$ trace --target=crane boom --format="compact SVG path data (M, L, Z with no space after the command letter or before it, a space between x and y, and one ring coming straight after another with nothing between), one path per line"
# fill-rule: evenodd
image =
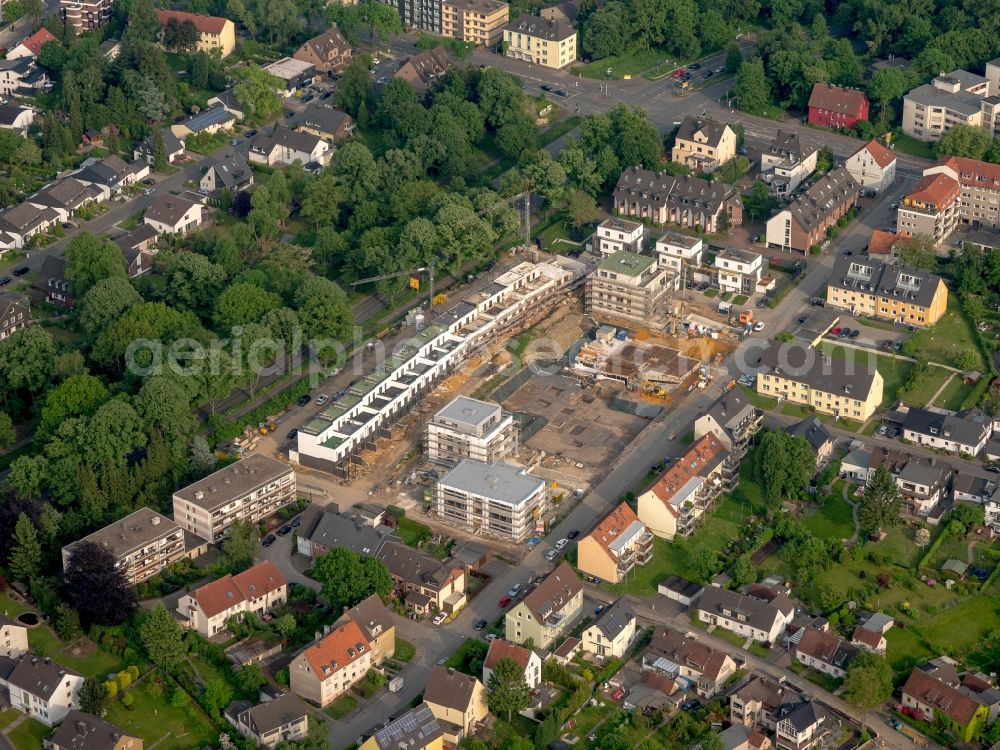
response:
M350 286L356 286L368 283L375 282L412 274L425 272L429 269L426 267L422 267L420 268L412 269L386 274L361 279L350 283Z

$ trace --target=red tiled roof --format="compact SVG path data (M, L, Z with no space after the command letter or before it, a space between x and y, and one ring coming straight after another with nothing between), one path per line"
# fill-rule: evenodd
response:
M187 21L192 22L200 33L217 35L221 33L230 21L225 18L191 13L182 11L155 9L161 26L166 26L171 19L175 19L180 23Z
M588 536L590 537L611 556L609 544L622 534L633 522L638 521L636 514L627 503L623 502L603 519Z
M907 232L895 233L876 229L872 231L868 244L867 250L869 255L887 255L891 254L893 245L901 239L911 236Z
M211 618L241 602L258 597L287 585L286 580L272 561L264 561L235 576L228 575L204 585L194 591L192 595L207 617Z
M528 649L521 646L502 639L496 639L491 644L484 662L484 666L491 670L499 660L503 658L509 658L513 660L521 667L522 671L527 668L531 653Z
M57 41L56 37L47 29L43 27L39 31L23 40L18 46L22 45L28 48L33 55L37 56L40 52L41 48L45 43Z
M989 187L995 189L1000 189L1000 165L990 163L962 157L951 156L942 159L934 166L946 166L954 170L958 175L959 181L965 185L981 187Z
M867 99L860 90L843 88L826 83L815 83L808 103L809 107L837 113L859 115Z
M967 726L974 716L979 707L978 702L954 688L928 674L919 668L914 667L902 690L903 695L908 695L920 703L932 707L935 711L940 711L963 727Z
M276 590L287 585L285 578L272 561L266 560L253 566L247 570L233 577L234 582L247 599L253 599Z
M875 631L867 629L862 626L858 626L855 630L852 636L852 641L866 645L873 649L877 649L882 645L883 635Z
M960 191L960 185L956 180L945 174L932 174L922 178L912 192L907 195L904 200L919 202L936 206L940 210L946 207L959 197Z
M321 681L361 658L372 649L357 623L351 619L333 630L327 635L305 650L304 655L313 671ZM324 671L324 667L328 667L330 671Z
M867 144L865 148L871 155L875 161L880 167L885 168L895 160L896 156L894 152L880 143L878 140L874 139Z
M669 501L676 493L682 487L691 479L701 475L706 466L714 462L714 459L726 450L717 436L713 433L708 433L699 440L661 476L652 489L655 495L670 509L672 507Z

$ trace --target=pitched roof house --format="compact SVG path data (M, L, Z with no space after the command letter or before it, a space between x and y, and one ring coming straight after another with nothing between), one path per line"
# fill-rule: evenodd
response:
M33 283L33 288L45 296L46 302L70 308L75 307L75 299L65 274L65 259L47 253L43 261L37 277Z
M372 664L372 650L359 625L352 619L334 628L327 626L325 635L297 654L292 660L289 667L291 690L314 705L324 707L364 677Z
M707 119L686 116L679 127L671 154L671 161L683 164L694 171L711 173L736 155L736 133L726 124Z
M970 741L988 716L988 708L962 692L956 687L928 672L925 668L915 667L901 690L903 706L911 710L915 709L921 713L918 717L930 722L934 721L936 715L940 714L958 730L959 737L966 742Z
M505 618L506 640L524 644L530 637L537 648L549 648L557 638L566 632L582 613L583 601L583 583L569 564L564 561L550 573L514 607L507 611Z
M13 294L0 294L0 341L6 338L16 331L27 327L31 320L30 303L28 298Z
M535 651L501 638L491 641L483 666L483 674L482 681L483 685L488 687L492 672L496 665L501 659L506 658L513 660L521 668L528 688L534 690L541 682L542 659Z
M179 196L169 195L163 195L147 208L143 216L143 222L150 225L160 234L170 233L184 235L198 228L204 221L204 208L201 204L193 202Z
M398 750L404 747L408 750L443 750L443 731L432 711L424 702L386 724L362 742L358 750Z
M354 621L362 631L372 648L372 658L373 664L378 665L386 658L392 656L395 651L395 624L391 614L377 594L372 594L353 607L345 611L338 623L348 620Z
M795 656L798 661L806 666L837 678L843 678L851 661L858 654L858 648L844 641L832 633L814 628L806 627L795 649Z
M845 167L837 167L815 182L789 206L768 219L766 226L766 242L769 247L783 248L808 253L813 245L824 241L826 230L854 206L861 186Z
M653 536L627 503L623 502L598 523L592 531L580 540L577 547L578 569L583 573L605 581L619 583L633 567L644 565L652 559L653 549Z
M186 622L186 626L206 637L211 637L224 630L229 617L241 617L247 613L262 615L287 601L287 581L272 561L263 561L234 576L229 574L207 584L180 598L176 610Z
M429 707L443 730L445 743L453 743L449 746L455 747L462 738L471 734L477 725L485 719L488 714L485 687L477 678L440 665L435 665L431 670L424 690L423 701Z
M623 658L634 640L637 632L637 622L635 614L630 606L624 599L619 599L604 608L594 623L587 627L582 634L583 650L601 659L616 658Z
M835 128L852 128L861 120L868 121L869 111L869 101L860 90L842 87L827 83L815 83L808 104L808 122L812 125Z
M446 566L435 558L394 540L384 542L375 555L388 569L396 585L397 593L403 600L406 607L421 615L428 615L433 608L450 614L457 611L466 603L464 566L450 563Z
M91 714L74 709L69 712L61 724L51 736L46 739L45 746L51 750L143 750L143 740L137 736L128 734L119 727Z
M254 184L253 173L242 155L235 152L210 159L206 169L200 180L200 188L209 192L228 190L233 193L248 189Z
M185 148L183 142L168 128L161 128L160 132L162 136L168 163L172 163L184 155ZM152 166L155 160L154 151L155 137L152 133L141 142L135 145L132 157L136 160L143 160Z
M317 72L326 74L332 77L342 72L351 61L353 52L351 46L334 23L330 28L302 44L293 55L295 59L312 64Z
M982 452L993 433L993 420L977 408L966 409L952 414L942 413L913 406L907 409L903 425L903 437L908 441L953 453L966 454L971 457L976 457Z
M729 698L730 708L730 721L735 724L740 723L747 727L759 727L771 732L775 731L778 721L783 714L787 713L789 708L805 700L789 683L778 683L755 674L749 681L730 694Z
M896 165L896 154L877 140L873 139L847 159L845 166L861 187L866 188L879 192L883 191L891 185L895 179Z
M277 126L271 135L259 134L251 143L249 154L249 161L270 166L281 165L288 166L299 160L303 165L314 163L325 164L329 157L331 146L326 140L307 132Z
M727 213L730 226L736 226L742 223L743 204L740 194L730 186L717 181L709 182L700 178L685 175L673 176L662 172L658 173L639 167L629 167L622 172L614 191L614 205L616 214L647 219L657 224L675 224L690 228L702 227L706 232L715 232L720 214Z
M405 80L417 91L418 95L423 96L431 85L445 74L451 66L451 60L443 47L439 46L424 51L410 57L401 65L393 76Z
M79 705L79 692L85 679L82 675L47 658L25 654L16 658L0 656L0 686L8 688L10 705L49 727L55 726Z
M311 102L298 120L298 130L305 132L323 139L335 144L339 144L349 139L355 133L355 124L353 119L344 111L317 103Z
M307 708L300 698L293 693L285 693L277 698L254 705L247 701L238 701L230 704L224 711L225 718L239 731L242 736L252 741L256 747L271 748L280 743L304 739L308 735L309 717Z
M708 698L719 693L727 680L736 670L735 661L725 653L684 635L679 631L663 626L657 626L652 637L648 648L642 659L643 669L661 672L675 679L682 678L694 683L697 695Z
M747 593L743 594L714 586L706 587L697 605L698 616L703 623L714 625L757 641L775 643L794 617L795 609L793 602L782 592L763 586L750 586Z
M59 43L57 39L47 28L43 27L26 38L12 48L6 55L6 59L12 60L24 57L29 57L33 58L39 55L43 45L49 42Z

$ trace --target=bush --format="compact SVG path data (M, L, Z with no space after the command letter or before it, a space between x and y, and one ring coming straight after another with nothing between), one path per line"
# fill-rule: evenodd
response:
M398 519L404 518L406 514L405 509L398 506L393 505L389 505L386 509L387 513Z
M129 692L122 695L121 702L126 708L131 709L135 701L134 697L131 692Z

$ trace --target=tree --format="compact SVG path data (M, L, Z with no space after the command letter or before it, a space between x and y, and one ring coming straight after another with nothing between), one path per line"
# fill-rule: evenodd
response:
M376 35L383 41L387 41L404 33L400 15L393 7L374 0L364 0L360 5L361 14L369 27L370 33L373 39Z
M892 671L883 655L862 651L850 663L845 676L842 692L845 699L861 709L860 722L862 733L866 732L865 722L870 709L890 697L893 689Z
M734 80L733 92L737 100L737 106L742 110L752 114L763 115L772 106L770 85L766 75L762 60L757 58L742 62Z
M753 454L753 471L755 479L761 486L764 500L771 505L777 505L785 497L796 499L803 497L816 467L816 460L811 448L804 438L796 437L780 431L767 431L762 435Z
M281 305L280 297L253 284L238 282L226 288L216 302L213 320L220 329L227 330L235 326L258 323L266 313L276 309Z
M9 415L5 412L0 412L0 449L7 449L16 441L16 433L13 421Z
M875 72L868 85L867 90L870 97L879 104L879 124L884 129L892 119L893 103L901 99L911 87L904 72L896 68L888 68Z
M187 648L184 642L184 635L179 623L160 603L145 615L139 629L140 637L151 661L169 673L177 669L186 656Z
M88 337L92 342L112 322L120 317L129 307L142 302L142 297L132 285L127 275L115 275L98 281L85 293L80 304L79 323Z
M582 225L595 222L600 219L602 215L593 197L588 193L581 190L575 190L570 194L567 204L567 213L575 228L579 230Z
M928 529L924 527L921 527L916 530L914 534L914 542L917 546L924 547L930 542L930 533Z
M298 315L305 335L313 339L322 339L331 338L345 341L349 335L354 322L352 309L343 290L336 283L325 278L310 274L302 282L296 294L296 302L298 306Z
M193 470L201 476L215 469L217 464L217 460L205 437L199 434L192 438L190 450L190 459Z
M128 278L120 249L113 243L96 237L88 232L81 232L69 242L65 256L66 263L65 272L66 277L70 282L75 296L82 297L97 283L107 278Z
M962 503L958 503L954 508L948 518L950 524L954 522L961 526L963 534L971 533L974 529L983 525L985 517L985 511L983 506L978 504Z
M354 56L341 75L334 97L334 102L340 107L356 118L362 103L371 110L374 99L374 85L369 71L370 59L367 55L360 54Z
M87 677L80 690L79 698L80 704L80 709L85 712L99 717L103 716L106 709L108 698L108 692L102 680L94 677Z
M152 147L153 167L155 171L164 172L169 165L169 158L167 153L162 129L157 128L154 132L153 137Z
M34 523L23 511L19 516L15 528L13 538L14 543L11 549L8 562L8 571L14 579L24 582L30 582L38 573L42 555L42 549Z
M252 694L256 694L261 687L266 684L267 680L258 664L254 663L241 666L236 672L235 678L238 686L245 693Z
M317 559L313 569L313 578L322 584L322 593L336 611L353 606L374 592L384 598L391 591L392 581L385 566L375 558L365 557L339 546Z
M236 520L230 527L222 547L223 556L233 572L241 572L250 567L253 563L260 537L258 529L254 523L248 520Z
M497 661L492 670L486 686L487 690L487 699L489 710L496 715L506 711L509 723L513 713L522 711L530 705L530 689L525 679L523 671L516 661L508 657L503 657Z
M7 486L13 489L16 495L21 498L37 497L41 492L47 478L48 462L44 456L36 456L26 455L18 458L13 461L5 481Z
M725 750L725 744L718 733L714 732L709 732L701 742L700 745L700 750Z
M135 593L110 550L102 545L82 540L74 545L66 565L62 594L66 601L79 613L82 623L88 627L93 624L106 625L119 625L127 619L135 607Z
M734 561L731 572L731 576L734 583L738 586L757 582L757 571L748 554L742 554Z
M280 113L282 106L281 94L282 84L280 79L255 65L248 65L243 67L235 68L233 73L236 79L233 89L234 96L243 108L248 117L264 121L271 118Z
M898 238L895 243L901 264L927 270L935 270L938 265L934 239L927 234L917 234Z
M721 570L722 565L716 552L705 546L699 546L691 555L690 565L693 575L699 580L707 582Z
M819 174L824 174L830 171L833 167L835 163L835 157L831 149L827 146L823 146L819 151L817 155L817 159L815 171Z
M68 418L79 416L92 416L110 397L108 390L99 379L88 374L73 375L49 391L42 409L38 430L41 436L48 436L54 433L57 427Z
M205 685L201 700L202 703L207 712L214 717L218 718L222 710L231 702L233 695L233 691L229 684L222 679L213 679L208 681Z
M956 124L944 132L938 142L936 152L939 157L953 155L982 161L990 145L989 133L981 127L963 124Z
M883 529L897 525L901 522L902 503L898 488L892 475L885 464L880 464L872 476L865 490L858 512L858 519L861 525L866 531L880 534Z
M743 57L739 46L734 42L728 45L726 49L725 64L725 71L730 74L735 74L739 69L743 61Z
M767 184L761 181L756 181L744 198L744 206L749 217L754 221L762 221L770 217L772 211L777 207L778 203L771 190Z

